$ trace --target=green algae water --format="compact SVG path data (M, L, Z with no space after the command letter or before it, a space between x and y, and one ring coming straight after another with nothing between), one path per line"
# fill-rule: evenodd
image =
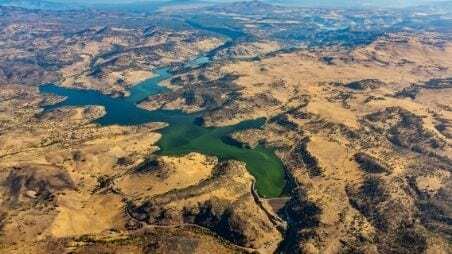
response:
M63 102L43 107L46 112L63 106L78 106L99 105L105 108L106 114L95 122L101 125L137 125L152 122L165 122L170 125L160 130L162 137L158 143L160 148L159 155L182 155L192 152L197 152L217 157L221 160L233 159L245 162L248 170L256 179L256 191L263 197L277 197L281 195L285 186L285 177L283 164L279 158L275 155L273 150L260 145L253 149L249 149L234 141L230 137L232 133L242 130L253 128L259 128L265 123L265 119L260 119L245 121L235 125L223 127L204 127L197 123L201 114L188 114L178 110L158 110L150 111L137 107L137 104L150 96L165 92L168 90L158 84L162 81L173 77L167 68L155 69L156 76L136 85L130 89L130 96L121 98L114 98L93 90L85 90L65 88L50 84L40 85L40 92L53 94L66 97ZM186 67L192 68L210 62L210 58L205 55L187 62Z

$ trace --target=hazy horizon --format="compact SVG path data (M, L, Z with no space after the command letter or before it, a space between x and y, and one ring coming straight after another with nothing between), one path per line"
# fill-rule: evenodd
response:
M392 8L405 7L437 2L448 2L448 0L366 0L362 1L356 0L258 0L270 4L309 7L336 7L340 8L361 7L378 7L383 8L388 7ZM118 5L129 4L143 4L150 3L161 4L179 2L183 2L184 4L191 3L229 3L238 2L255 1L253 0L37 0L21 0L17 1L5 0L0 0L0 3L7 3L10 5L19 5L28 2L33 5L38 5L41 3L57 3L73 5L113 5L120 4Z

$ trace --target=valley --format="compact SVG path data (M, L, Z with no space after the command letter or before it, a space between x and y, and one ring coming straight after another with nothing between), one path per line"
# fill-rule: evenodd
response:
M211 253L308 253L451 253L450 196L452 189L452 109L452 39L450 2L415 5L402 8L357 8L289 6L257 1L226 3L160 3L148 11L136 4L127 9L56 6L58 10L43 3L35 8L0 5L0 145L0 253Z

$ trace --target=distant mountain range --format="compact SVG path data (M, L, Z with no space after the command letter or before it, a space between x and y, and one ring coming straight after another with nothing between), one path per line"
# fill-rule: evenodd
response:
M86 9L84 8L109 9L115 9L125 11L153 11L163 6L189 2L192 3L199 2L196 0L152 0L148 1L144 0L123 0L119 1L93 0L91 1L83 0L12 0L0 0L0 6L8 6L32 9L57 10Z
M437 2L447 2L447 0L263 0L266 2L281 5L301 6L306 7L325 7L348 8L364 8L368 7L391 8L401 8L432 3Z
M108 9L139 11L148 10L152 11L167 6L194 4L198 4L202 3L209 4L220 4L239 2L255 2L249 6L261 6L257 3L266 3L275 5L309 7L354 8L399 8L442 2L449 2L446 0L359 0L273 0L251 1L223 0L0 0L0 6L11 6L32 9L60 10L79 9L87 8Z
M54 10L58 10L79 9L83 7L81 5L74 2L72 3L64 3L52 1L44 0L0 0L0 5L3 6L8 6L24 8L31 9L37 9Z
M110 0L112 1L104 0L91 0L93 1L85 0L0 0L0 6L6 6L30 9L53 10L66 10L89 9L111 10L122 11L147 12L152 12L160 9L164 7L168 7L182 5L186 6L189 5L197 5L201 4L208 5L214 5L218 3L225 3L222 1L188 0Z

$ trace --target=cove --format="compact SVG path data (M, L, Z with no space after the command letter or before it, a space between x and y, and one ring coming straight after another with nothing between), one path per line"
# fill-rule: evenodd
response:
M105 108L106 114L95 122L103 126L112 125L137 125L152 122L165 122L170 125L160 130L162 137L157 144L160 148L159 155L182 155L192 152L197 152L217 157L221 160L233 159L245 162L248 170L256 179L256 189L261 197L277 197L282 194L285 183L285 178L283 165L272 149L260 145L253 149L247 148L231 141L230 136L234 132L251 128L259 128L265 123L265 119L243 121L236 125L223 127L206 127L196 124L199 114L188 114L178 110L160 110L150 111L137 107L135 103L143 98L156 93L162 92L164 89L157 84L164 77L158 76L139 84L131 89L131 96L123 98L114 98L93 90L84 90L60 87L52 84L46 84L39 87L41 93L49 93L67 97L64 101L44 107L44 111L50 111L56 108L68 106L78 106L99 105Z

